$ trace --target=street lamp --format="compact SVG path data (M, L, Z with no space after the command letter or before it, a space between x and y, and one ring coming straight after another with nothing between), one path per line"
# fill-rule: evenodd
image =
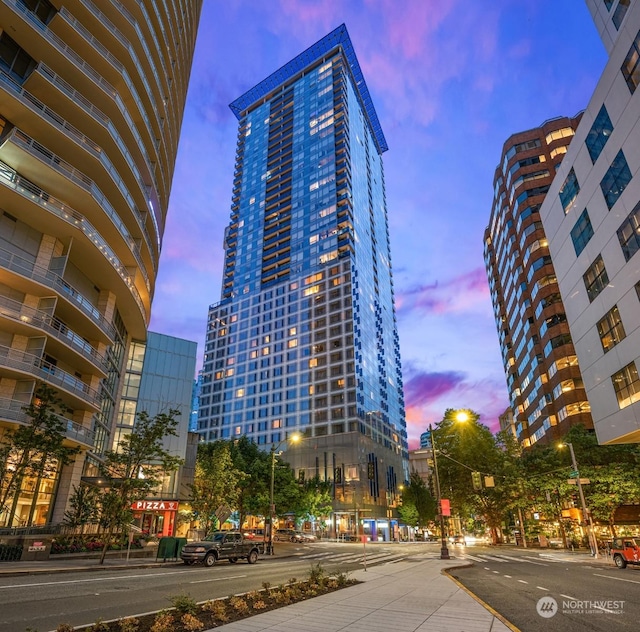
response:
M564 442L560 444L561 448L565 446L569 447L572 463L573 470L575 474L579 495L583 517L583 522L586 526L590 548L594 557L598 559L598 548L593 529L593 524L590 513L587 510L585 499L576 458L573 446L571 442Z
M284 442L291 441L292 443L296 443L301 440L301 435L298 433L293 433L291 436L287 437L276 444L272 444L270 451L271 459L270 484L270 507L269 511L270 519L268 545L268 555L274 555L273 538L273 528L275 515L274 492L275 464L277 451Z
M450 559L450 556L447 544L445 532L445 523L442 508L442 499L436 452L437 454L434 431L431 423L429 429L433 458L437 500L439 512L439 518L441 534L441 548L440 559L446 560ZM467 412L460 410L454 416L455 421L463 423L469 420L469 416Z

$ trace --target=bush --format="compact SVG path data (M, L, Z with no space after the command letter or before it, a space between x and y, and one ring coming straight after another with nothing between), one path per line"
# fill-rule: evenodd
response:
M185 613L181 618L181 622L187 632L198 632L204 628L204 624L195 616L189 613Z
M174 618L172 614L165 611L160 611L156 616L153 624L151 628L151 632L174 632Z
M195 615L199 609L195 600L189 595L183 594L168 598L172 605L180 616L187 614Z
M133 617L128 618L122 619L119 620L120 632L137 632L139 627L139 620Z

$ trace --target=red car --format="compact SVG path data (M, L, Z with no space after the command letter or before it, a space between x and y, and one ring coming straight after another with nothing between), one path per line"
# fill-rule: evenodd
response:
M618 568L624 569L628 564L635 565L640 565L640 545L637 539L631 538L615 538L612 545L611 552L614 562Z

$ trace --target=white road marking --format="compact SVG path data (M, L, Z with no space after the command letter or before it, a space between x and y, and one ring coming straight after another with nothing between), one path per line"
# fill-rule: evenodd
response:
M622 578L604 575L596 573L592 575L596 576L613 579L615 580L627 582L632 583L640 584L640 581L633 580Z
M488 567L484 567L485 570L492 570Z
M519 582L524 584L528 584L528 582L524 580L516 580Z
M491 571L494 572L492 573L499 574L499 571L493 570L495 571Z
M485 562L488 561L478 556L474 556L466 554L462 559L470 559L477 562Z
M539 589L546 591L550 590L546 588L541 586L535 586Z
M512 578L512 576L510 575L506 575L505 573L504 577L508 578Z
M575 597L570 596L565 594L560 594L560 596L561 596L574 601L578 601L579 600Z
M239 576L227 577L222 577L218 578L218 577L202 580L198 580L189 582L191 584L196 584L200 583L213 582L222 581L230 579L243 578L248 577L245 575L237 575Z

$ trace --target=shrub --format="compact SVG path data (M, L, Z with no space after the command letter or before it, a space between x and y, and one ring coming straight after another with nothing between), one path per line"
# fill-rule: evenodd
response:
M180 616L187 614L195 615L198 611L198 606L195 600L188 595L182 594L169 598L169 599L175 609Z
M70 624L66 623L60 623L56 628L56 632L74 632L75 628Z
M227 612L226 604L221 600L212 600L204 603L202 609L207 612L210 612L213 617L218 620L224 623L229 619Z
M313 584L317 584L322 587L326 575L325 570L319 562L315 564L311 565L309 573L309 582Z
M94 624L89 627L87 632L110 632L110 628L108 624L103 621L102 619L98 619Z
M120 632L137 632L139 627L139 621L133 617L122 619L119 620Z
M229 604L233 609L236 612L240 614L247 614L249 611L249 607L245 599L241 597L234 596L229 599Z
M267 608L267 604L262 600L261 599L257 599L257 600L253 602L253 608L258 611Z
M164 611L160 611L156 616L153 624L151 628L150 632L174 632L175 628L174 623L175 623L173 615L171 613Z
M205 627L203 623L195 616L189 613L185 613L181 618L181 622L187 632L198 632Z

